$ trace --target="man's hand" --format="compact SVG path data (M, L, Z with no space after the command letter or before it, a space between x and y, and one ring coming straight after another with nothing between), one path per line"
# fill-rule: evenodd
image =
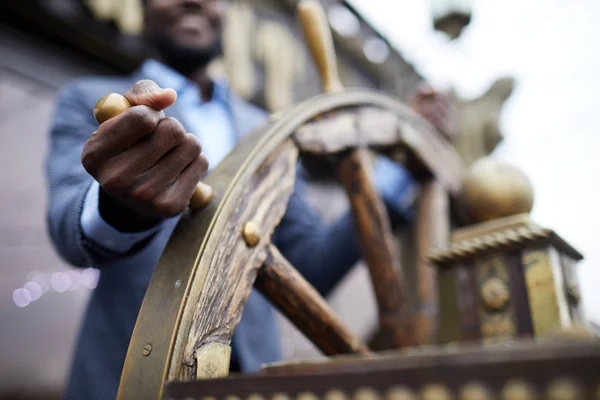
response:
M458 134L458 128L455 114L452 109L448 97L427 85L422 85L409 101L409 106L427 120L445 137L450 141L454 140Z
M186 132L181 124L175 118L165 118L162 110L175 103L176 93L171 89L162 89L151 80L143 80L138 82L123 95L134 106L121 114L101 124L85 143L81 157L82 163L87 172L95 178L106 194L129 209L132 213L151 218L168 218L176 216L187 207L198 182L208 169L208 160L201 152L201 144L194 135Z

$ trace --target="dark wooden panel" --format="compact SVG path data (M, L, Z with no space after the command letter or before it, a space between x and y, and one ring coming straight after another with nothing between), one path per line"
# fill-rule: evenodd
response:
M457 291L457 273L455 268L439 268L437 276L438 302L439 306L439 318L438 343L444 344L454 342L459 342L461 339L461 333L460 314L458 306Z
M457 303L459 312L461 331L461 342L467 342L478 341L481 337L479 311L478 289L476 272L473 264L464 264L456 267Z
M521 254L520 252L513 252L506 254L505 258L509 271L509 284L511 300L513 304L515 314L517 329L517 335L521 338L528 338L533 336L533 329L527 292Z

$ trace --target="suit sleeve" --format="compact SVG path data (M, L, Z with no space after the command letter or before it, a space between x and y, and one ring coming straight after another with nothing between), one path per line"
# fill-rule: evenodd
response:
M58 95L53 119L50 129L50 137L45 169L48 186L47 226L52 243L62 258L74 266L85 267L100 267L109 260L124 257L138 250L141 246L136 246L127 254L118 253L104 248L88 238L84 233L81 222L86 196L95 182L83 167L81 161L81 154L85 142L98 125L92 114L93 105L85 103L84 99L90 97L84 82L78 81L65 87Z
M357 262L361 257L353 216L348 212L335 222L330 224L324 224L318 214L305 200L306 183L299 172L294 192L290 198L287 210L274 236L274 242L282 253L298 270L322 295L326 296ZM403 168L386 159L376 164L374 181L381 194L393 229L398 228L412 217L412 212L415 195L415 184Z

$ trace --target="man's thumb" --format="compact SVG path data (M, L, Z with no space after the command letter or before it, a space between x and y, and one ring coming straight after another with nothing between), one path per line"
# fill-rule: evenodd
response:
M170 106L175 102L177 95L173 89L165 88L167 89L160 88L153 80L142 80L135 83L124 95L132 105L144 105L158 110L162 110Z

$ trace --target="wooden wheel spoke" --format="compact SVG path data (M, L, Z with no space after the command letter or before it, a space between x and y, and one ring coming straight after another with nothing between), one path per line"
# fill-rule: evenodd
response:
M332 355L348 353L368 353L368 348L344 326L321 296L273 245L268 245L266 259L256 278L255 287L264 295L287 317L320 349L327 355Z
M393 240L393 235L383 202L377 193L371 180L368 167L368 155L364 149L352 150L340 161L340 176L349 198L353 214L355 218L356 230L365 260L368 266L379 309L381 329L390 334L395 347L409 347L417 344L414 331L412 312L408 302L407 290L404 283L399 277L400 266L399 255Z

